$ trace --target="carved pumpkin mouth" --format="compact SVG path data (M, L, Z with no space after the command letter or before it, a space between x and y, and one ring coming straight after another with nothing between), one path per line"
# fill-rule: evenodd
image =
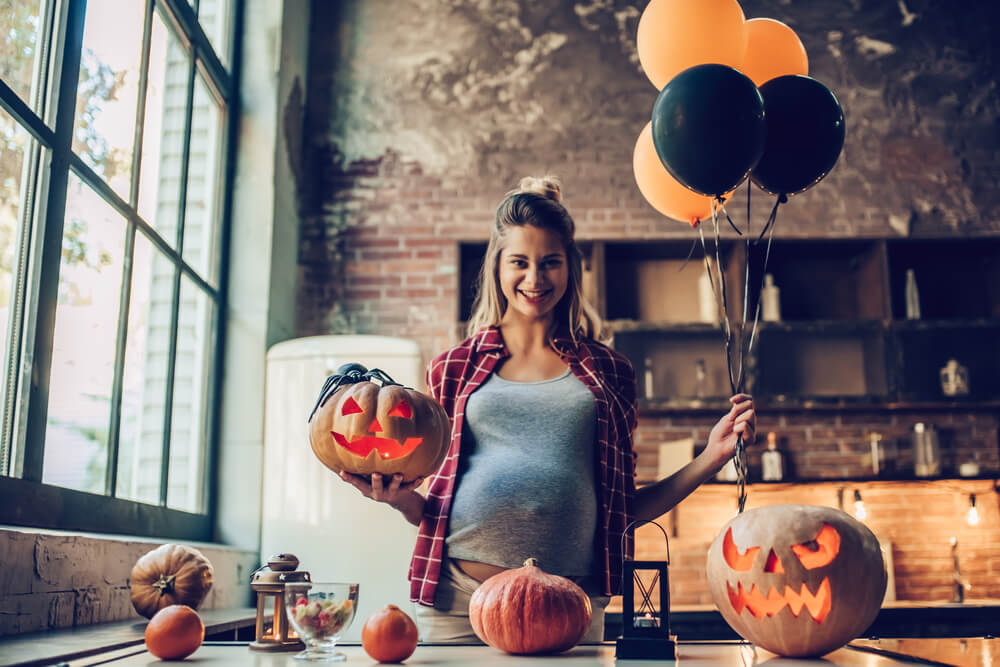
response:
M382 459L392 459L404 457L413 452L422 441L423 437L408 437L401 443L393 439L368 435L358 436L349 441L344 435L330 431L338 445L363 458L367 458L374 449Z
M814 620L821 624L831 609L831 592L829 578L823 578L815 594L809 591L804 582L799 593L786 584L784 595L772 586L766 597L754 583L748 591L743 588L742 583L737 583L736 591L728 581L727 589L730 600L736 613L740 614L745 607L756 618L775 615L787 606L793 615L798 617L803 607L807 609Z

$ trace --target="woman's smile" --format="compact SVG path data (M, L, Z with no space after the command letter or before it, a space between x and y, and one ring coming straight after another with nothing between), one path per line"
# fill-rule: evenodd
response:
M518 290L519 294L529 303L535 305L542 303L553 292L552 288L539 290L537 289L532 290L522 289Z

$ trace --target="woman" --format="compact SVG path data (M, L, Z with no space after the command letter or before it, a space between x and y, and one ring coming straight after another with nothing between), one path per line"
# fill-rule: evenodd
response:
M505 569L520 567L528 557L536 557L545 571L575 579L591 598L595 619L585 641L603 640L603 612L610 596L620 591L621 536L630 521L660 517L720 469L733 455L738 434L754 442L754 409L749 395L732 396L732 408L713 428L703 453L673 476L637 490L632 435L636 425L635 375L628 360L602 343L600 318L582 296L582 261L574 240L575 223L561 203L560 185L553 179L525 178L499 205L480 277L480 287L466 340L431 361L427 387L453 420L449 455L430 481L426 497L416 491L422 480L403 485L399 474L390 480L341 475L369 498L392 505L420 529L409 572L411 595L425 642L477 642L468 619L468 600L480 582Z

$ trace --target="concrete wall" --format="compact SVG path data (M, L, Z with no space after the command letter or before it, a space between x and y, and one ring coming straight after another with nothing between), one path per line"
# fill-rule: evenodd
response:
M128 619L145 620L133 609L130 598L130 573L138 558L159 546L162 542L120 537L71 534L8 528L0 531L0 635L40 631ZM200 609L243 607L251 605L248 585L251 572L259 565L255 551L241 551L208 544L185 543L200 550L212 564L214 572L213 587Z
M241 110L230 247L229 300L226 317L226 352L219 467L218 541L257 551L260 543L260 499L264 437L265 354L272 344L293 337L294 307L297 274L295 266L299 225L299 198L295 178L301 168L302 97L308 52L309 3L305 0L247 0L241 84Z
M322 334L337 329L408 336L420 341L427 356L453 340L455 240L485 237L497 202L523 175L554 172L563 178L565 203L577 221L579 238L694 238L689 227L658 215L640 196L631 173L631 155L638 134L649 118L656 92L639 68L633 40L643 4L619 0L580 2L371 0L336 3L314 2L302 179L303 222L299 252L298 335ZM770 17L787 22L805 43L813 75L836 94L846 113L847 140L838 164L824 181L780 209L777 237L944 236L1000 232L1000 142L996 130L1000 98L995 82L999 50L990 33L992 2L965 2L960 11L948 3L828 0L816 3L748 0L742 4L747 18ZM751 219L761 225L772 200L757 189ZM741 189L730 210L743 212L746 198Z

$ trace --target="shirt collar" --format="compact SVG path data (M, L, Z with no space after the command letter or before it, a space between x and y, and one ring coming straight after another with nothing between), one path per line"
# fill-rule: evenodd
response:
M498 326L493 325L483 329L477 334L476 341L476 348L477 352L482 353L497 351L503 351L507 350Z

